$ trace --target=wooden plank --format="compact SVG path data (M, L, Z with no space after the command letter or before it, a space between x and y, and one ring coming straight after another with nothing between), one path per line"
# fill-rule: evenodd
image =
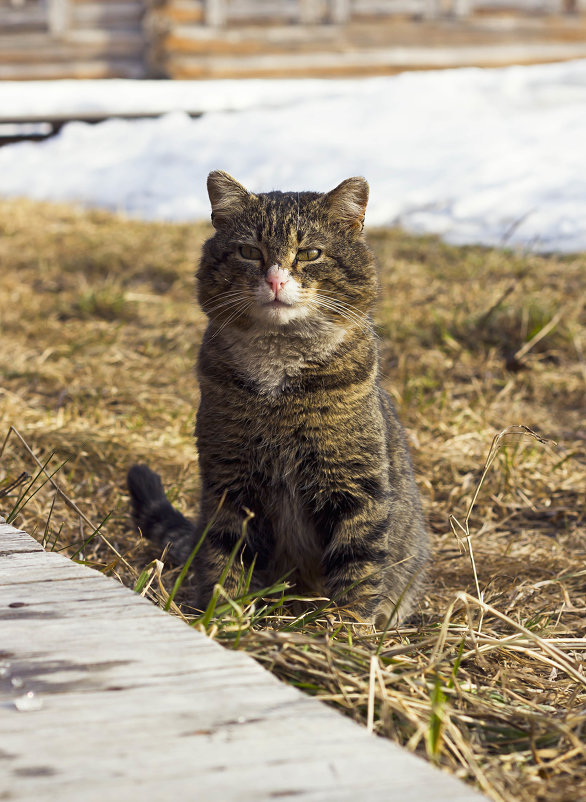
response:
M203 23L204 19L203 1L190 3L190 0L171 0L163 6L158 6L147 11L147 19L152 20L167 27L176 24Z
M48 27L52 35L57 36L61 36L65 34L70 27L71 21L71 12L69 0L47 0Z
M226 21L226 0L204 0L204 18L205 24L211 27L220 27L224 25Z
M16 63L0 64L0 80L48 80L71 79L139 78L145 78L145 68L137 59L112 59L48 61L42 61L38 63Z
M271 676L244 653L224 649L109 578L55 554L44 554L30 537L0 523L0 735L3 769L2 795L14 802L101 802L105 799L162 802L181 796L215 802L249 802L294 797L302 802L354 802L360 798L375 802L427 802L432 787L434 802L482 802L483 796L384 739L373 737L351 720Z
M328 12L328 17L331 22L335 24L342 24L346 23L350 20L351 12L351 7L350 0L330 0Z
M227 21L250 20L272 20L287 19L294 21L303 18L305 8L312 21L321 17L321 0L227 0L226 7L226 13Z
M315 0L298 0L297 9L294 10L294 15L301 24L312 24L320 21L322 14L321 4Z
M0 557L13 554L24 553L39 552L44 553L44 550L40 544L22 531L7 525L4 518L0 518L0 532L2 532L2 536L0 540Z
M431 20L437 18L441 13L441 0L425 0L424 4L423 15L425 19Z
M352 0L352 12L354 15L369 16L387 16L409 14L423 14L425 10L425 0L410 0L410 2L403 0L388 0L388 3L383 0Z
M45 9L39 5L30 7L28 6L23 8L19 7L4 6L0 7L0 31L6 31L10 29L37 30L46 30L48 24L47 13Z
M174 25L170 34L172 39L191 40L198 48L201 43L207 41L223 42L236 45L243 42L254 42L261 46L274 43L287 44L308 42L312 44L322 41L336 42L340 33L330 25L272 25L268 27L255 25L215 30L203 25Z
M162 106L157 110L122 112L114 110L108 111L71 113L29 114L17 116L4 114L0 107L0 125L13 125L26 124L31 125L47 123L54 127L59 128L66 123L73 121L95 124L114 118L130 120L145 119L154 119L173 110L168 106ZM193 109L182 109L182 112L193 118L201 117L203 112Z
M94 59L133 59L140 63L143 48L140 40L131 47L127 41L113 39L105 43L91 43L62 41L43 37L32 37L0 36L0 64L26 64L37 65L41 63L76 61L88 61Z
M456 3L461 2L467 2L472 10L490 11L491 10L495 11L499 10L528 15L538 12L546 13L559 14L563 12L563 4L562 0L452 0Z
M134 49L137 50L145 46L145 41L141 31L123 30L78 29L68 31L67 42L83 44L87 46L110 46L108 45L122 46L130 50Z
M129 2L107 3L95 2L72 5L72 24L76 27L106 27L110 28L123 27L130 27L139 29L145 6L140 2Z
M266 75L274 76L350 74L399 71L409 69L451 68L465 66L499 66L517 63L528 64L560 61L586 57L586 43L550 44L539 44L499 45L450 48L434 47L401 47L342 53L331 52L268 54L232 57L228 55L197 56L168 53L166 57L166 70L172 78L221 78L235 75L254 77Z
M456 17L465 17L471 14L475 4L475 0L452 0L452 8L453 12Z

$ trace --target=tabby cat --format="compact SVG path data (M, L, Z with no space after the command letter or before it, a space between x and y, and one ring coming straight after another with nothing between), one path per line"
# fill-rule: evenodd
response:
M377 344L369 313L377 297L378 282L373 257L361 234L369 188L364 178L349 178L329 193L300 192L253 194L224 171L212 171L207 181L215 233L205 244L197 277L198 300L209 321L197 361L201 395L196 427L202 489L199 520L194 526L168 503L159 477L144 465L134 465L127 476L136 523L144 535L162 545L169 544L172 560L184 563L224 496L224 502L194 563L197 607L204 607L241 533L245 509L253 512L241 552L224 582L228 591L235 591L243 569L254 563L253 586L262 589L287 574L297 593L325 595L360 619L380 624L405 618L417 600L428 551L428 538L403 431L388 396L380 386Z

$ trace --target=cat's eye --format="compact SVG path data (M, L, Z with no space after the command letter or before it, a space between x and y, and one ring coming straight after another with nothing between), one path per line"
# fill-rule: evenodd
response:
M302 249L297 252L297 261L315 261L321 254L321 250L314 248L309 249Z
M262 253L260 249L253 246L247 245L241 245L239 248L240 255L244 258L250 260L255 260L257 261L262 259Z

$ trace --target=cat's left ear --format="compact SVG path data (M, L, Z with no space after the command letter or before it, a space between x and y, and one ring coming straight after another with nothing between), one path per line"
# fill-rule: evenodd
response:
M212 223L216 229L223 221L240 212L247 201L255 196L229 174L222 170L215 170L210 173L207 180L207 188L212 210Z
M325 196L329 214L333 220L354 231L362 231L364 224L364 217L369 195L369 187L367 181L362 177L353 177L345 180Z

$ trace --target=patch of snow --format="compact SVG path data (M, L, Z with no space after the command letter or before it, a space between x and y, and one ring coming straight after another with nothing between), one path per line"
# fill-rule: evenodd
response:
M129 121L115 118L99 124L69 123L56 137L41 143L24 142L0 148L0 195L78 202L148 219L191 220L210 216L204 180L211 169L224 168L253 191L306 189L326 191L350 175L364 175L372 187L366 225L398 224L415 232L436 233L453 243L509 244L541 251L586 251L586 60L540 66L405 73L390 77L343 80L258 80L182 82L141 81L73 81L0 83L0 116L38 115L59 113L165 111L160 118ZM191 119L185 111L205 111L201 118Z

